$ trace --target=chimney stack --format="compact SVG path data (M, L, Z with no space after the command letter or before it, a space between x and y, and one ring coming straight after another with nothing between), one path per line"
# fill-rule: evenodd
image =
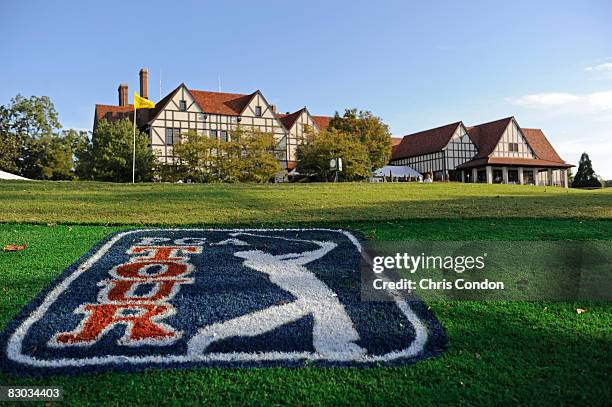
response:
M140 79L140 96L144 98L148 99L148 69L146 68L142 68L139 73Z
M277 113L277 109L276 105L272 104L274 105L271 105L271 109L273 114L276 114Z
M119 104L119 106L127 106L128 104L128 85L126 84L120 84L118 88Z

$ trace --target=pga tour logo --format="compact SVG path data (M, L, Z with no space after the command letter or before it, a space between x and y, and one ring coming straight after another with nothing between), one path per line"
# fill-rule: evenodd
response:
M108 370L139 370L152 367L248 366L302 366L307 363L324 366L358 366L411 363L441 352L445 342L444 332L434 317L421 302L397 298L384 302L367 302L360 299L360 274L361 246L353 235L342 230L312 229L240 230L153 229L124 231L111 236L63 273L58 280L27 307L6 329L2 336L3 351L0 362L8 372L32 374L74 373Z

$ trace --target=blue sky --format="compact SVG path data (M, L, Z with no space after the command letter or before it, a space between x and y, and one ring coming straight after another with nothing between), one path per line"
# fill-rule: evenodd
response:
M160 73L164 94L183 82L194 89L217 90L220 76L222 91L246 94L258 89L282 111L293 111L306 105L313 114L332 114L349 106L373 111L389 124L394 135L401 135L460 120L470 125L514 115L521 126L542 128L566 161L576 163L583 150L591 155L596 173L612 179L612 1L517 1L407 2L325 1L267 1L201 2L82 2L1 2L0 7L0 104L6 104L15 94L50 96L55 103L64 127L91 129L95 103L116 104L118 83L127 82L131 92L137 89L139 68L148 66L151 98L158 100Z

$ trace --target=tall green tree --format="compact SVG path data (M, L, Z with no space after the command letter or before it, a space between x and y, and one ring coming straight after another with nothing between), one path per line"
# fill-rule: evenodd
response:
M329 127L319 133L309 133L306 142L297 148L297 171L301 174L306 175L315 180L322 181L333 181L336 174L335 170L330 169L330 160L334 158L342 158L343 166L339 179L349 181L357 181L367 179L371 174L371 163L368 150L364 144L344 131L339 130L333 127Z
M391 153L391 135L388 127L380 118L375 116L369 111L359 111L356 109L346 109L342 117L337 112L330 122L328 128L334 128L346 134L354 140L363 144L367 150L370 163L369 164L371 170L375 170L382 167L388 163Z
M132 178L132 159L133 129L132 122L128 119L111 122L103 119L98 124L92 135L91 141L77 154L79 159L76 172L86 179L115 182L130 182ZM138 130L136 134L136 181L140 182L151 181L153 177L153 170L155 158L152 151L148 146L148 135Z
M65 151L70 143L59 133L60 125L57 112L50 98L46 96L32 96L28 98L18 94L5 106L0 106L0 141L2 145L0 149L0 168L31 178L46 179L65 179L71 177L65 170L73 167L73 155Z
M576 188L585 187L601 187L602 185L600 181L592 168L592 164L588 155L585 151L581 156L576 174L574 177L572 184L572 187Z

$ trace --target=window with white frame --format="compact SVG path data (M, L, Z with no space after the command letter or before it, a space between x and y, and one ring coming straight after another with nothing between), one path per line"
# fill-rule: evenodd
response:
M262 115L262 107L260 106L256 106L255 109L255 114L257 117L261 117Z

